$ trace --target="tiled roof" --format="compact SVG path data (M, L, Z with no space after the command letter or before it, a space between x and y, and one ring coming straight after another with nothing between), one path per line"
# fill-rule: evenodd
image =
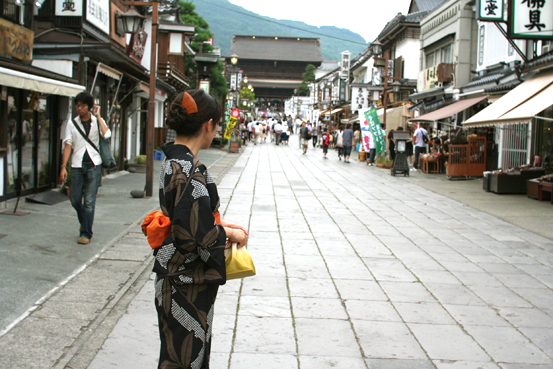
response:
M319 39L313 38L301 38L298 40L295 38L277 37L264 37L243 36L239 37L234 37L232 41L230 53L238 55L240 59L287 61L320 62L323 60L321 51L321 47Z
M487 93L488 92L495 92L508 91L513 89L521 83L522 83L519 79L511 81L483 90Z
M431 11L441 4L447 0L414 0L414 5L412 10L415 11Z
M380 39L393 29L397 25L403 23L407 23L416 24L420 23L420 20L430 11L425 10L423 11L419 11L411 14L403 15L400 13L395 16L391 21L389 21L380 33L377 39Z
M497 82L502 78L515 72L511 70L507 70L505 71L500 73L496 73L482 76L483 77L477 77L468 83L460 87L462 89L472 87L489 83L493 82Z
M524 64L521 71L525 72L529 71L543 68L548 67L553 67L553 51L551 51L545 54L544 54L539 57Z

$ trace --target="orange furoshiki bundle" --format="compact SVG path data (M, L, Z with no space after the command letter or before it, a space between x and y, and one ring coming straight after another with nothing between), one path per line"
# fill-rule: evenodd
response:
M154 211L147 215L145 219L142 224L142 229L144 234L147 238L150 245L153 250L161 246L163 242L171 232L171 222L169 218L163 212L159 211Z
M142 224L142 229L144 234L147 238L150 245L153 250L161 246L163 242L171 232L172 228L170 219L163 212L159 211L154 211L147 215L145 219ZM220 213L218 212L213 213L217 224L221 224Z

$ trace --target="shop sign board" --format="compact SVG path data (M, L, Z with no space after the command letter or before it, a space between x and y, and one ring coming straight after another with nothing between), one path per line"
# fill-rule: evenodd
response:
M349 77L351 53L348 51L346 51L341 53L342 59L340 66L340 78L342 79L346 79Z
M505 12L506 7L505 0L477 0L477 20L485 22L505 22L506 10Z
M91 24L95 26L103 32L108 35L110 34L110 13L109 0L87 0L86 20Z
M354 112L366 109L368 108L368 103L369 99L368 92L368 87L362 87L352 86L352 111Z
M131 36L127 51L128 56L140 63L141 63L145 51L145 47L148 35L140 26L137 33L131 35Z
M553 0L511 0L509 4L509 20L508 24L509 36L514 39L553 39Z
M232 131L236 125L238 120L238 118L240 115L240 110L238 109L233 109L229 118L228 121L224 136L225 139L230 139L231 137Z
M438 81L438 65L431 67L419 72L419 76L417 90L419 92L430 90L435 88L442 87L442 83Z
M83 0L56 0L55 5L55 16L67 16L82 17L83 13Z
M5 56L9 56L29 63L32 59L32 55L34 40L34 33L33 31L0 18L0 55Z

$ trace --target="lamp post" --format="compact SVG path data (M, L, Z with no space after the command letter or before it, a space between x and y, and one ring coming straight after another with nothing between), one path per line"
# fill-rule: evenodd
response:
M148 112L146 136L146 177L145 196L150 197L153 195L153 176L154 154L154 142L155 133L154 124L156 113L155 109L156 77L156 67L158 28L158 0L146 1L134 1L123 1L125 5L130 5L130 9L125 13L120 15L123 20L123 28L126 33L136 33L140 25L145 18L134 10L134 5L141 6L152 6L151 54L150 73L150 85L148 107Z

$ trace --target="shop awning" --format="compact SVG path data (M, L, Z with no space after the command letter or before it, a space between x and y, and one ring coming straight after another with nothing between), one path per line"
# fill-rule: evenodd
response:
M102 63L98 63L97 67L97 71L111 78L116 80L120 80L122 76L122 73L115 69L109 66Z
M432 122L452 116L467 109L476 104L487 98L489 96L479 96L481 97L472 98L459 101L434 111L409 120L411 122Z
M75 96L79 93L85 90L85 87L78 85L38 76L9 69L0 67L0 84L5 86L22 89L40 92L40 93L64 96Z
M464 122L462 125L468 128L489 126L505 124L526 123L530 121L534 116L553 104L551 98L553 91L553 71L548 71L537 75L522 83L488 107Z

